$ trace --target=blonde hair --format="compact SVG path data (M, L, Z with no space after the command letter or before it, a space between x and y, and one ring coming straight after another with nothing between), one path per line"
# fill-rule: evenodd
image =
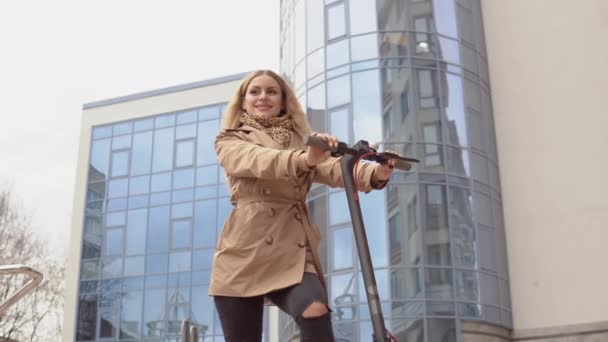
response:
M287 113L291 114L293 122L293 131L301 137L312 133L308 122L306 114L297 100L294 92L284 79L276 73L270 70L258 70L249 74L243 79L234 96L228 104L226 111L223 115L222 124L222 129L231 128L237 128L239 125L239 119L243 112L243 101L246 94L247 88L252 80L257 77L263 75L269 76L276 80L280 87L282 92L282 102L283 108L281 114Z

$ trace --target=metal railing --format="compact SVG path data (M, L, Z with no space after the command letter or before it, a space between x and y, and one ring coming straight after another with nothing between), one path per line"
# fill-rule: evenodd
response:
M198 328L195 324L191 325L189 320L187 319L183 321L182 322L181 341L184 342L198 342L199 340L199 333Z
M0 315L4 314L8 309L22 298L31 291L40 285L43 280L43 274L27 266L23 265L7 265L5 266L0 266L0 275L9 274L23 274L29 276L31 279L15 293L0 304Z

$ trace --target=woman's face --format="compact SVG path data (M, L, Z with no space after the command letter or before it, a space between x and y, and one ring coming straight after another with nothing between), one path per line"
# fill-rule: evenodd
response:
M272 77L268 75L260 75L251 80L247 88L243 104L243 110L250 114L258 115L264 117L275 117L279 115L282 109L282 98L283 96L281 88L278 82Z

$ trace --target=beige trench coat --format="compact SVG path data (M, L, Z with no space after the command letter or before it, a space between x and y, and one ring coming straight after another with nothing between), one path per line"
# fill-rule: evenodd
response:
M339 158L333 157L310 170L297 157L305 151L301 137L294 134L289 147L284 149L264 132L248 126L242 126L237 129L222 130L216 138L215 147L220 163L224 169L231 195L231 202L234 206L224 224L214 255L209 291L210 295L245 297L257 296L300 283L304 273L307 241L311 246L318 275L324 286L323 275L318 251L320 240L319 228L311 220L306 203L306 196L313 181L335 187L343 187ZM358 186L361 191L369 192L374 188L381 189L385 184L372 182L372 176L377 164L361 163L358 169Z

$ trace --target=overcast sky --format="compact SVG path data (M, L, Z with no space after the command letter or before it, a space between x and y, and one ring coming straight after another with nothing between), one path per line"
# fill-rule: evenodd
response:
M0 139L0 186L10 185L24 210L31 215L34 229L46 240L56 256L66 256L75 182L76 162L83 104L95 101L262 68L279 69L279 0L200 0L196 1L11 1L0 4L0 98L1 104Z

